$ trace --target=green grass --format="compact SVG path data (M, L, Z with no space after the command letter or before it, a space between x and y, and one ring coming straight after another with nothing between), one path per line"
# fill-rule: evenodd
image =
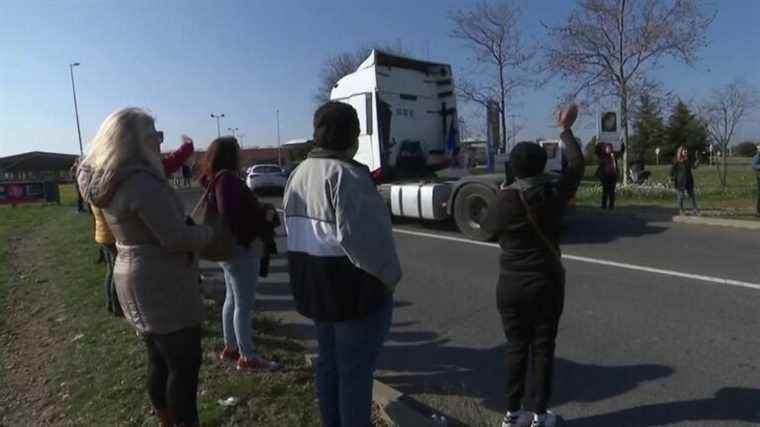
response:
M104 306L102 285L103 267L94 263L98 251L92 241L88 216L75 213L72 190L64 185L61 206L44 206L32 205L0 209L0 335L20 326L7 324L7 314L11 311L8 289L14 286L28 287L24 294L14 294L13 298L35 298L36 312L47 325L50 342L45 349L29 348L30 352L55 352L44 376L53 396L66 394L61 403L66 421L76 425L155 425L155 419L149 416L150 405L145 390L145 347L126 322L108 315ZM318 425L319 419L311 373L303 358L304 349L300 343L281 336L276 331L278 324L264 317L256 317L256 349L284 365L280 372L264 374L241 374L213 360L213 353L221 344L220 310L213 302L207 302L208 316L203 326L204 364L201 373L199 407L202 425L252 425L303 426ZM13 274L10 265L9 239L20 239L26 249L18 274ZM231 408L221 407L217 401L231 396L239 398L241 403ZM5 372L0 367L0 383L5 384Z

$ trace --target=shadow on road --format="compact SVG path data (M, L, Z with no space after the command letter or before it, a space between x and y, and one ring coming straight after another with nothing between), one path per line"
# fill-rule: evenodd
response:
M568 214L563 223L565 231L561 241L561 245L586 244L598 244L611 242L621 238L640 237L652 234L658 234L667 230L666 226L650 225L651 222L671 221L673 214L672 210L658 207L645 207L627 206L613 212L589 208L579 208ZM644 214L637 213L643 209L647 212Z
M760 423L760 390L754 389L731 387L719 389L713 398L646 405L611 413L575 419L566 421L567 427L625 426L658 425L667 425L685 422L732 421L737 422Z
M506 373L503 363L504 346L487 349L476 349L447 346L448 340L440 340L418 344L398 344L414 341L418 338L432 337L436 334L421 334L416 332L407 338L403 332L393 332L388 339L394 343L386 345L380 358L379 369L406 373L383 375L382 380L408 394L418 394L450 396L455 395L483 400L484 405L489 409L502 412L506 403L504 397L504 384ZM651 364L616 366L586 365L558 357L555 362L556 375L552 406L558 406L570 402L596 402L627 393L642 383L670 376L675 371L669 367Z

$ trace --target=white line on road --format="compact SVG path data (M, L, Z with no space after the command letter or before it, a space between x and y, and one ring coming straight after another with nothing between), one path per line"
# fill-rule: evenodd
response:
M760 284L753 283L702 275L692 274L675 271L623 263L579 256L563 254L562 257L569 260L621 268L671 276L708 282L760 290ZM457 237L418 232L394 228L394 232L402 234L445 240L489 247L499 247L497 243L481 242Z

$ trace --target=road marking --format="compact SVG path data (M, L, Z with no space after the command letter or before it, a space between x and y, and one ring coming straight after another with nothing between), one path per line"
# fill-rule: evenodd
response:
M564 259L601 265L665 275L725 285L748 288L756 290L760 290L760 284L753 283L702 275L692 274L675 271L604 260L578 256L567 254L562 254ZM450 236L419 232L394 228L394 232L402 234L439 239L470 244L474 245L499 248L498 244L494 243L474 241L469 239Z

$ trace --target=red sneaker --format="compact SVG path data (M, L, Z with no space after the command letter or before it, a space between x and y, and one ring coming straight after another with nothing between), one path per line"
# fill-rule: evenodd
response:
M279 369L279 365L275 362L266 360L260 357L256 356L250 358L240 357L237 362L237 370L246 370L248 369L256 371L273 371Z
M236 361L240 360L240 355L238 351L229 346L225 345L223 350L218 356L221 361L225 361L227 360L232 361Z

